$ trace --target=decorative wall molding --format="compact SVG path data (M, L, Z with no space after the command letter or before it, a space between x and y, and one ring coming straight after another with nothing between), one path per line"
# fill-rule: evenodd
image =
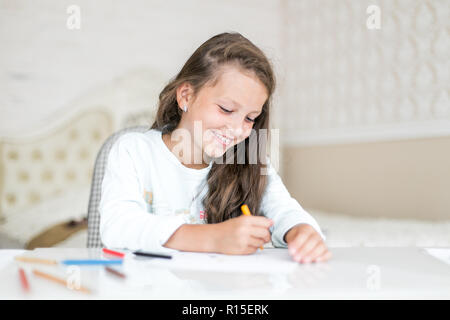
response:
M331 1L327 0L311 1L285 1L283 3L282 13L285 21L284 28L285 63L291 67L286 77L283 100L283 130L281 137L284 143L296 145L403 139L450 135L450 40L450 1ZM369 30L366 25L367 15L366 10L369 5L378 5L381 10L381 29Z
M357 128L353 128L325 129L313 131L297 133L281 131L280 136L283 137L281 143L285 146L305 146L335 144L362 143L382 141L405 140L411 139L436 138L446 136L450 136L450 120L433 120L428 122L424 121L415 123L411 122L402 124L392 124L368 126Z

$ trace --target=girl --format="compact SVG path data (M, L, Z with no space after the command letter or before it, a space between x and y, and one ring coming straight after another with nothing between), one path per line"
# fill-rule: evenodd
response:
M304 263L328 260L331 256L324 242L325 238L315 220L289 194L265 153L261 132L269 127L270 106L275 86L275 79L271 64L261 50L239 33L223 33L213 37L201 45L188 60L176 77L169 82L159 95L159 106L155 121L149 130L143 133L132 132L122 135L114 144L110 152L103 182L100 206L100 232L102 243L108 247L136 250L167 251L176 250L233 254L250 254L269 241L276 247L287 247L293 260ZM256 140L264 158L251 162ZM253 216L244 216L240 210L242 204L247 204Z

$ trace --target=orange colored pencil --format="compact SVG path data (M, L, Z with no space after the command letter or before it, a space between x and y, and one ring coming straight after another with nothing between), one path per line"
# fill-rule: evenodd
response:
M67 284L66 280L49 274L43 272L35 269L33 270L33 274L39 277L58 283L66 287L66 288L71 289L67 285ZM74 290L80 291L84 293L91 293L91 290L82 286L78 287L77 289L76 285L74 288L71 288Z
M57 264L59 263L55 260L51 260L38 258L32 257L20 256L16 256L15 259L17 261L32 263L50 264L51 265Z
M245 204L241 206L241 210L243 214L247 216L251 216L252 215L247 205ZM263 250L263 246L260 246L260 249Z

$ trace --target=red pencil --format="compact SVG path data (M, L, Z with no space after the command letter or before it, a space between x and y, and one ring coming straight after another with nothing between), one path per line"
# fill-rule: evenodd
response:
M29 282L28 281L25 273L23 269L19 267L19 274L22 287L24 290L24 291L28 292L30 288L29 286Z
M117 256L123 258L124 258L125 254L123 253L117 252L109 249L103 248L103 252L111 255Z

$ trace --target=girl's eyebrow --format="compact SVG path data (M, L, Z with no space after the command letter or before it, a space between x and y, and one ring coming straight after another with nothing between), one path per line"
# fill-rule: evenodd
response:
M231 103L240 108L242 108L241 104L240 104L232 99L227 97L226 97L223 99L229 100ZM258 110L255 110L251 112L249 113L259 113L262 111Z

